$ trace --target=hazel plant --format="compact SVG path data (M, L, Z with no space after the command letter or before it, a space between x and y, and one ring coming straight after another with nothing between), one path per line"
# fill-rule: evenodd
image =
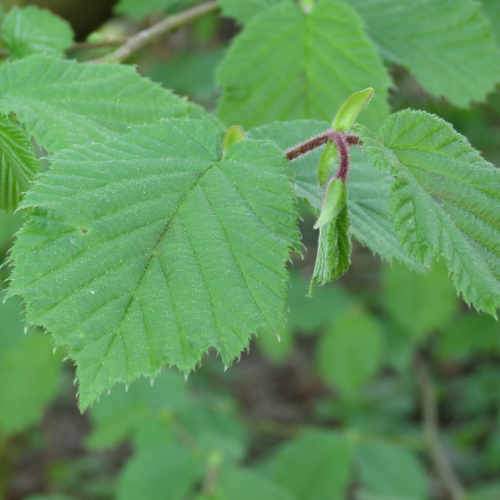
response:
M0 207L25 215L10 254L9 296L23 297L27 323L49 332L55 346L75 362L82 410L119 382L128 385L141 376L153 379L168 365L188 374L200 364L205 354L214 349L227 367L248 347L252 335L277 336L286 320L289 259L301 250L297 201L305 198L317 214L318 249L310 289L340 278L350 267L352 237L383 258L423 272L442 260L459 295L476 309L495 316L500 303L500 174L450 124L431 114L411 109L389 114L386 100L389 76L355 9L337 0L311 2L268 1L259 14L244 13L250 20L229 50L217 73L222 95L216 116L138 75L133 68L112 63L123 60L153 37L218 7L214 1L192 7L133 37L117 50L95 62L73 62L51 53L62 48L51 39L47 56L41 43L23 45L36 51L18 58L18 50L0 66ZM469 0L462 0L454 15L464 15L472 30L483 34L473 40L487 61L499 53L481 13L470 17ZM479 88L470 83L454 90L464 98L481 98L495 77L486 73ZM20 26L33 20L34 11L23 21L22 10L15 13ZM237 8L240 3L221 1L222 9ZM451 19L448 37L459 38ZM269 25L278 29L269 40ZM41 172L40 156L49 166ZM274 62L264 64L271 53Z

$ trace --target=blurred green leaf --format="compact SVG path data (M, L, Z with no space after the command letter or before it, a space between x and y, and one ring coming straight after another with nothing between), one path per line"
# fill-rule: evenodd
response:
M225 52L222 48L216 50L201 52L187 52L176 55L164 63L158 63L152 66L147 72L148 76L166 87L175 91L182 95L188 95L194 100L203 104L209 105L214 98L216 93L215 74L215 69L221 60Z
M353 306L337 316L329 329L321 338L316 350L316 360L318 371L326 383L339 390L342 396L349 398L359 397L361 388L379 369L382 352L382 345L381 341L382 327L376 318L357 306Z
M498 322L489 316L471 313L458 316L446 326L436 339L436 352L443 361L454 360L458 360L463 361L474 356L483 355L500 354L500 327Z
M256 15L268 8L278 3L283 0L219 0L222 10L223 15L235 18L240 24L246 23L252 19Z
M290 492L295 500L344 500L350 476L353 452L351 443L345 437L331 432L310 430L281 446L265 465L263 471L275 482Z
M491 25L496 36L497 44L500 44L500 2L497 0L481 0L487 15L491 23Z
M411 71L427 90L450 101L460 107L469 106L471 102L484 100L487 94L493 90L500 77L498 67L500 52L495 44L490 23L484 15L479 2L471 0L454 0L452 4L447 0L421 0L417 2L394 0L352 0L351 4L356 8L365 21L370 34L382 53L389 61L406 67Z
M212 500L295 500L295 496L288 493L287 490L251 470L231 467L223 469L217 482L216 492L207 498Z
M25 336L21 305L17 300L11 299L6 303L2 303L4 296L0 292L0 434L13 434L21 431L34 424L41 418L44 408L56 394L59 384L60 362L52 353L52 348L49 338L36 331Z
M303 333L313 333L320 329L330 325L331 321L343 310L347 307L351 306L355 301L339 287L335 287L329 286L316 289L311 297L308 294L308 282L298 274L293 274L291 277L288 302L289 306L289 328L293 331L297 331Z
M359 500L423 500L428 498L429 486L424 469L415 456L404 448L381 441L361 442L356 453L360 473L361 487L358 496Z
M150 500L181 499L185 497L203 475L203 466L189 451L180 446L166 443L160 438L155 446L150 447L132 458L126 465L124 470L119 479L117 490L117 500L132 500L145 499Z
M294 342L293 331L289 328L284 328L279 336L273 335L261 335L257 337L257 343L260 348L267 357L276 363L280 363L287 359L293 348Z
M90 415L93 423L93 429L87 441L88 445L92 448L101 449L111 447L130 437L143 426L150 419L157 418L161 415L171 415L185 408L190 406L189 395L182 377L171 372L164 372L155 382L153 387L147 380L141 380L131 386L128 391L121 386L114 387L110 395L103 398L93 409Z
M457 300L455 291L447 272L444 266L435 266L428 273L420 274L413 273L401 265L385 266L382 275L382 292L381 300L383 305L389 314L399 325L408 336L417 338L429 333L446 325L457 311Z
M200 3L201 0L119 0L115 8L115 12L120 15L126 16L139 21L148 16L166 11L176 10L178 8L182 8L187 7L195 3Z
M28 6L23 8L14 7L3 19L0 29L0 35L12 58L20 58L37 53L42 53L50 55L61 55L73 44L73 32L69 23L47 10L41 9L35 6Z
M470 491L467 496L467 500L498 500L500 497L500 482L494 482L488 484L488 483L478 486Z

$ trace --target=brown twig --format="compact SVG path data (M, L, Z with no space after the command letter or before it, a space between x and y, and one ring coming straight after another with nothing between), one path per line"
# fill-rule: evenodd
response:
M202 16L218 9L217 1L212 0L198 5L174 15L169 16L148 28L141 31L129 38L118 49L107 55L94 61L99 63L116 62L120 62L125 60L138 51L169 31L189 23Z
M441 480L447 491L451 500L463 500L467 497L465 491L448 458L446 451L440 441L437 405L435 389L431 379L427 365L421 356L417 356L415 360L415 368L420 389L423 418L423 422L424 438L436 472Z

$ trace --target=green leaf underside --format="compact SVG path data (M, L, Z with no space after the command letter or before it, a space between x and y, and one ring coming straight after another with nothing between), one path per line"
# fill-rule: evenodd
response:
M420 265L408 255L400 243L392 223L389 203L391 180L390 174L377 170L362 151L361 148L353 147L351 151L351 169L348 181L348 200L350 227L353 236L361 243L386 260L397 260L414 269L419 269ZM305 120L298 120L291 122L276 122L250 130L247 136L259 140L272 140L283 150L324 131L329 127L328 122ZM320 210L322 201L322 193L317 181L316 170L323 147L291 162L290 166L291 174L295 176L295 186L297 195L307 200L315 210Z
M0 28L1 38L8 50L11 57L20 58L37 53L44 53L54 55L61 55L73 43L73 32L69 23L48 11L34 6L29 6L24 8L13 8L4 18Z
M299 6L291 2L283 2L254 17L241 34L237 37L218 70L218 80L223 92L219 105L219 116L228 123L239 123L248 127L272 121L300 118L320 118L330 121L339 107L353 90L371 86L375 88L377 96L363 115L363 123L375 123L388 112L386 100L389 77L373 45L364 33L361 20L348 5L334 0L319 0L310 14L305 14Z
M407 110L392 115L381 127L378 138L364 137L365 149L379 168L391 171L395 178L391 195L397 230L405 248L421 262L429 262L434 258L442 258L446 263L455 286L467 303L472 303L477 309L494 314L500 303L500 213L498 209L500 201L500 171L481 157L462 136L443 120L424 112Z
M472 100L483 100L500 80L499 65L500 51L496 46L490 23L482 11L480 3L472 0L456 0L451 4L449 0L422 0L418 2L403 2L399 0L354 0L352 4L366 22L369 33L387 58L410 69L427 90L434 94L444 96L458 106L468 106Z
M164 118L184 116L196 109L193 105L146 79L140 77L132 67L121 65L102 65L90 63L79 63L46 56L31 56L22 60L0 65L0 112L15 112L19 119L42 146L50 152L76 144L92 141L101 141L114 132L125 132L130 126L153 123Z
M286 262L291 248L297 246L296 215L287 164L279 150L270 143L247 141L236 144L221 160L223 131L216 127L212 118L167 120L156 126L137 127L126 134L90 148L83 146L62 152L55 157L50 172L42 176L25 200L24 206L36 207L21 231L12 252L13 270L11 294L20 294L26 299L28 320L51 331L57 344L65 346L77 364L81 406L85 408L116 382L128 383L142 375L153 377L164 365L175 365L186 373L194 369L207 349L215 348L228 365L247 347L251 334L264 331L270 335L282 326L287 284Z
M26 134L22 127L13 120L7 116L0 114L0 208L8 211L12 211L16 208L21 196L27 189L33 177L38 170L38 161L34 155L30 139Z

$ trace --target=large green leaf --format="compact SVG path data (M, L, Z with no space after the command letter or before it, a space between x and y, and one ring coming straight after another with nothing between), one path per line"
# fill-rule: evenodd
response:
M500 82L500 74L498 67L500 52L496 46L490 24L482 12L481 5L476 0L422 0L418 2L394 0L355 0L351 2L365 20L370 34L388 59L410 69L427 90L437 95L443 96L459 106L468 106L471 101L484 100L487 93L493 90L496 83Z
M422 262L428 262L434 258L442 258L446 263L456 288L467 302L479 309L494 315L500 304L500 202L500 171L481 157L470 145L465 138L456 132L449 124L437 117L423 112L407 110L392 115L380 128L376 137L365 136L365 148L379 168L391 171L395 178L392 189L392 203L398 232L405 247Z
M0 209L11 211L15 209L22 195L28 188L34 175L38 170L38 161L34 154L31 142L24 129L10 117L0 114Z
M34 207L29 221L20 232L11 256L15 265L11 293L25 296L29 322L44 326L77 362L82 408L91 404L101 392L119 381L129 383L141 375L154 377L164 365L174 365L187 373L195 367L209 348L217 349L226 365L232 362L248 344L251 334L263 331L271 335L283 325L288 275L285 264L298 239L294 201L287 164L280 150L273 144L250 140L237 143L222 156L223 132L212 119L171 119L154 126L139 127L104 143L67 149L54 157L52 169L41 177L25 200L24 207Z
M0 435L19 432L34 424L41 418L44 408L56 394L58 388L59 374L59 361L52 353L52 349L49 338L36 331L23 334L24 327L21 306L18 300L10 300L4 304L4 294L0 292Z
M5 16L0 27L0 35L12 58L20 58L37 53L43 53L53 55L61 55L73 43L73 32L69 23L48 11L34 6L30 6L23 8L14 8Z
M389 173L377 170L360 148L351 148L351 170L348 181L348 203L352 234L357 240L388 261L397 260L414 269L421 267L408 254L401 245L394 229L389 204L391 177ZM249 130L249 137L260 140L272 140L284 151L288 148L308 138L325 131L330 125L326 122L307 120L299 120L288 122L276 122ZM323 147L314 151L291 162L290 168L294 176L297 195L307 200L315 210L320 210L322 201L322 192L317 179L317 167Z
M373 86L378 94L363 116L366 122L374 124L388 112L386 100L389 78L376 50L364 32L361 20L349 6L335 0L319 0L310 13L306 14L300 6L290 2L283 2L254 17L234 42L218 70L218 79L223 91L218 113L226 123L251 126L277 120L300 118L321 118L330 121L339 107L354 90Z
M270 458L264 469L269 478L290 492L295 500L341 500L345 499L353 456L353 448L350 442L344 437L331 432L311 430L306 432L285 444Z
M14 112L40 144L50 152L70 145L93 141L101 141L113 132L125 132L130 126L155 122L163 118L187 115L193 110L193 106L150 81L140 77L132 67L121 65L104 65L89 63L78 63L45 56L32 56L27 58L0 66L0 112Z

